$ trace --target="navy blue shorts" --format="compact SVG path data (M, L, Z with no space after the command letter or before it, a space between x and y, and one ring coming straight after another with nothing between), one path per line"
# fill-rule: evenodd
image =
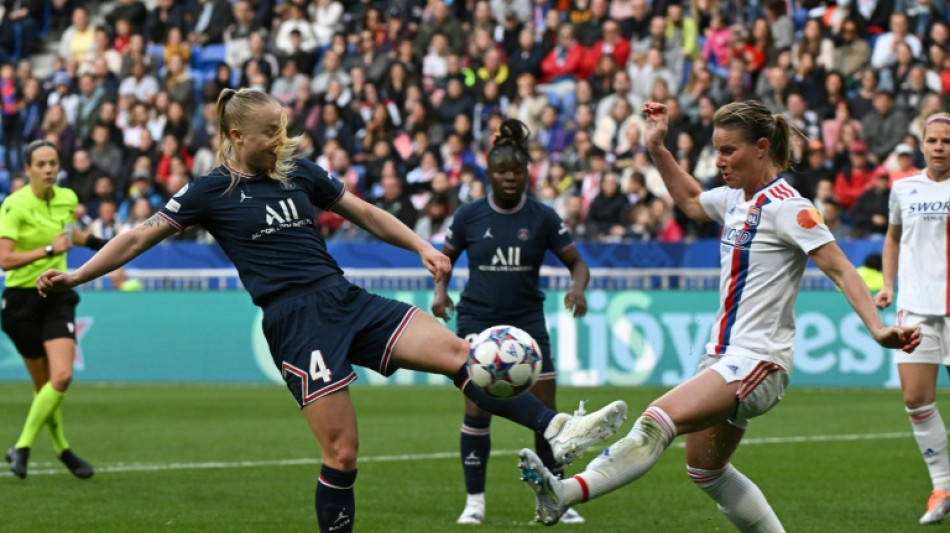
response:
M550 342L543 313L532 317L527 317L513 321L500 321L489 322L459 313L456 332L458 336L471 342L477 334L490 327L503 324L517 327L525 331L535 339L542 353L542 371L538 380L554 380L557 374L552 353L550 349Z
M419 308L376 295L348 282L344 281L339 284L287 300L265 308L262 325L273 358L298 405L302 407L324 396L343 389L357 378L351 365L356 364L376 371L387 377L398 369L390 363L393 347Z

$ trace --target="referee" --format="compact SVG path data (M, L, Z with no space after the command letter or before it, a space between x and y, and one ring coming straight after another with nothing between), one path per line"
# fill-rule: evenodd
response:
M6 455L11 471L20 478L26 478L30 450L43 425L49 427L55 452L72 474L83 479L93 476L93 467L71 450L64 433L61 406L66 391L71 381L75 350L75 309L80 297L74 290L52 293L46 299L40 296L36 287L36 278L48 268L66 269L66 251L76 243L95 249L101 248L105 241L72 229L78 200L73 190L54 186L60 167L58 154L54 145L41 139L28 145L24 153L24 162L29 184L7 197L0 207L0 266L7 274L0 315L3 330L10 337L23 359L32 379L36 392L19 439Z

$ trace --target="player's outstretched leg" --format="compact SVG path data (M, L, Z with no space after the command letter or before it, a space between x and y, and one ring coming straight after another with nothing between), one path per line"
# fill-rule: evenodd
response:
M616 401L595 412L581 416L574 416L556 412L546 407L530 392L516 398L504 400L493 398L469 381L467 368L463 365L457 372L454 378L455 385L481 409L510 420L541 433L550 444L556 461L563 464L570 464L592 445L610 438L620 427L626 418L627 407L624 401Z
M486 511L485 500L485 488L487 464L489 459L491 447L490 430L491 417L465 415L461 430L460 443L460 453L467 495L465 508L457 520L457 524L470 524L475 525L483 523Z
M695 468L687 465L687 471L692 481L715 501L719 509L741 532L756 533L784 533L784 528L762 492L754 483L731 465L727 464L724 468L712 470Z
M940 523L950 511L950 460L948 460L948 439L945 425L935 402L915 408L906 408L912 424L914 436L928 469L934 489L928 501L926 513L918 521L923 525Z
M608 493L638 479L652 467L676 435L675 425L663 409L652 405L638 420L628 435L614 443L588 465L584 472L562 481L551 474L537 461L537 466L524 459L529 456L522 450L522 478L535 490L540 522L553 526L568 507ZM539 485L538 478L544 481ZM531 468L526 473L526 466Z

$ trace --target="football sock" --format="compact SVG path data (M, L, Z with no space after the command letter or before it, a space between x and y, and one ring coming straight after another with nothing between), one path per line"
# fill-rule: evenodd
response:
M18 448L31 448L38 434L52 414L61 404L64 394L55 390L48 381L37 393L34 397L21 434L15 445Z
M52 438L54 450L57 456L67 449L69 449L69 445L64 434L62 408L60 404L54 411L46 423L47 428Z
M518 424L538 432L543 432L548 426L557 413L547 407L535 396L529 392L512 399L497 399L490 396L470 381L466 367L462 365L453 380L456 386L481 409L510 420Z
M554 459L553 452L549 441L540 433L535 433L535 451L545 467L557 477L562 478L564 473L564 466Z
M720 511L742 532L767 533L777 533L785 531L777 516L758 487L749 479L731 465L731 463L720 469L712 470L699 469L687 466L687 471L692 481L715 501Z
M595 498L608 493L636 480L649 470L676 436L675 425L665 411L655 405L645 411L628 434L613 444L600 455L589 463L584 472L563 481L562 497L566 507Z
M491 418L465 415L461 430L460 445L461 461L465 480L466 492L470 495L485 493L486 471L491 447L490 430Z
M906 408L912 424L913 433L928 469L935 490L950 491L950 459L948 459L948 440L946 428L936 404L936 402L916 408Z
M357 471L340 471L323 464L316 487L315 496L315 505L318 522L321 533L351 533L354 527L355 513L355 506L354 487Z

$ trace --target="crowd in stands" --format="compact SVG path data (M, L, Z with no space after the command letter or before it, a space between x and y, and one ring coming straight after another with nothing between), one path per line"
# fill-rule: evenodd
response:
M784 176L817 206L838 238L881 236L886 229L889 185L920 170L920 131L927 116L946 107L950 86L950 27L945 0L354 0L151 0L119 0L105 10L102 25L93 25L85 6L73 0L6 0L0 35L1 194L24 185L21 148L42 137L58 145L64 163L60 182L80 195L82 221L104 239L147 218L184 184L219 165L215 100L224 87L251 87L268 92L285 105L292 135L302 135L301 156L312 159L345 182L349 191L388 210L423 236L439 241L457 205L486 195L485 156L502 118L518 117L530 127L530 192L553 207L580 239L673 241L717 236L716 225L692 223L676 211L642 143L644 101L664 102L672 112L668 146L684 167L708 188L720 185L711 138L713 113L729 101L759 99L802 131L792 144L794 168ZM59 40L54 66L49 76L35 76L30 59L42 37ZM315 221L330 239L359 239L366 235L329 211ZM185 238L206 238L192 231Z

